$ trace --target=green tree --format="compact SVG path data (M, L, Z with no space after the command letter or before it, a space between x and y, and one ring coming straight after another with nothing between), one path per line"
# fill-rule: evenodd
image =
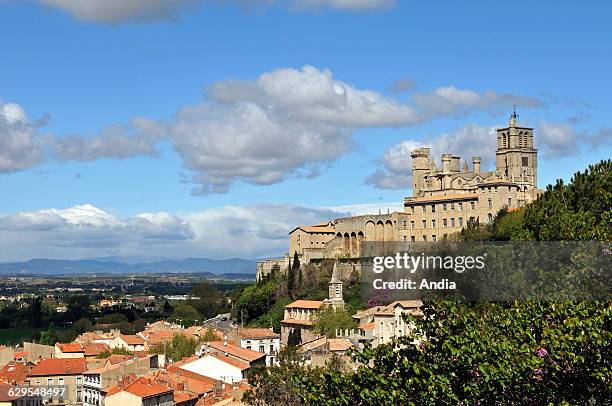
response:
M171 341L158 343L149 349L149 353L154 354L166 354L171 360L175 362L187 357L194 355L198 345L198 341L193 338L181 333L177 333L173 337Z
M179 319L184 322L189 323L193 323L197 319L201 318L200 313L192 306L186 303L180 303L175 307L171 317L172 320Z
M337 330L353 329L358 325L353 319L350 313L345 309L334 309L331 307L324 307L319 313L314 323L314 330L317 334L324 335L331 338L335 337Z
M270 281L265 283L252 285L244 289L235 304L234 309L234 316L241 321L243 317L246 324L250 323L253 320L267 313L273 306L276 301L276 295L277 287L276 282Z
M191 295L196 298L189 301L189 304L199 312L202 318L207 319L228 311L229 307L227 300L223 292L217 289L207 282L202 282L195 285L191 291Z
M55 329L51 328L49 328L49 329L40 333L40 341L39 339L40 344L49 345L53 346L59 339Z
M297 252L294 252L293 262L288 270L287 281L287 286L289 297L296 298L297 282L296 278L299 278L298 274L301 274L301 266L298 254Z

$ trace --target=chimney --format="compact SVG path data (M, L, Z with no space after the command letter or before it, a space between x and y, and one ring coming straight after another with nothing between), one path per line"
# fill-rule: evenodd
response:
M449 174L451 171L451 167L452 155L450 154L443 154L442 157L442 170L443 174Z
M480 168L481 158L479 157L474 157L472 158L473 164L473 171L474 173L478 173L480 172Z

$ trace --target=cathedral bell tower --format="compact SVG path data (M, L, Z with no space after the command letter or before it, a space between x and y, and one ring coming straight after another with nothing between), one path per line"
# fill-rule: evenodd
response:
M510 118L508 127L497 129L496 169L498 174L502 176L505 180L511 181L526 186L537 187L537 149L534 148L533 137L533 128L523 127L519 125L519 118L515 108Z
M334 308L335 309L344 308L344 303L342 290L343 288L343 284L339 276L339 272L337 268L337 262L335 262L334 265L331 278L328 284L329 289L328 292L328 299L324 300L325 304Z

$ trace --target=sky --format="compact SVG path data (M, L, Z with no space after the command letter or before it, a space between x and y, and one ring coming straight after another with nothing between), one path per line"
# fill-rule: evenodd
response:
M445 151L467 157L481 155L485 168L494 164L495 128L505 126L515 105L522 125L533 126L539 154L538 182L541 188L611 156L612 30L608 21L612 6L609 2L543 1L515 1L502 6L491 1L311 0L28 0L0 0L0 34L3 40L0 65L0 261L18 261L40 257L75 259L107 256L257 258L283 254L288 248L288 232L296 226L358 213L401 210L403 197L411 195L410 150L429 144L437 160Z

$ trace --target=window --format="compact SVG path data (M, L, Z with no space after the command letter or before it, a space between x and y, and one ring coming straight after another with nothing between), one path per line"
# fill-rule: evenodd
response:
M522 157L522 166L525 167L529 166L528 163L528 157Z
M508 207L511 208L512 206L512 198L508 198Z
M445 211L446 213L447 209L447 204L445 204L447 203L443 204L443 211Z
M251 350L252 349L250 345L248 345L247 344L246 349Z
M259 352L264 353L265 353L265 347L262 345L260 345L259 348Z
M269 348L269 354L274 354L274 345L270 345Z
M492 200L490 197L488 200L488 208L492 208Z
M411 241L414 242L415 242L415 236L411 236Z
M407 225L407 221L403 221L403 225L404 229L405 229Z
M450 208L451 211L454 211L455 208L454 203L451 203Z
M427 228L427 224L426 220L423 220L422 223L422 228Z
M463 209L463 205L461 201L459 204L458 202L458 211L462 211Z
M470 202L471 208L473 211L475 208L475 202L471 201L473 202Z
M447 227L448 226L447 221L447 219L443 219L443 227Z
M451 227L455 227L455 218L451 218Z
M459 227L463 227L463 218L461 217L460 216L458 220L459 222Z
M436 220L434 219L430 222L432 222L432 228L435 228L436 226Z
M436 235L432 235L432 241L437 241L437 239Z
M423 241L427 241L427 236L423 235L422 239L423 237Z
M488 221L491 222L493 221L493 217L491 213L489 213L488 216Z
M431 206L431 212L434 213L435 213L436 209L436 208L435 204Z
M413 221L411 221L411 229L414 229L415 227L415 222Z
M421 209L422 207L422 212L423 214L426 213L426 206L422 206Z
M53 384L53 380L52 378L48 378L47 380L47 384L48 386L52 386Z
M64 384L64 378L58 378L58 386L63 386Z
M411 214L415 214L415 210L414 206L411 206Z

